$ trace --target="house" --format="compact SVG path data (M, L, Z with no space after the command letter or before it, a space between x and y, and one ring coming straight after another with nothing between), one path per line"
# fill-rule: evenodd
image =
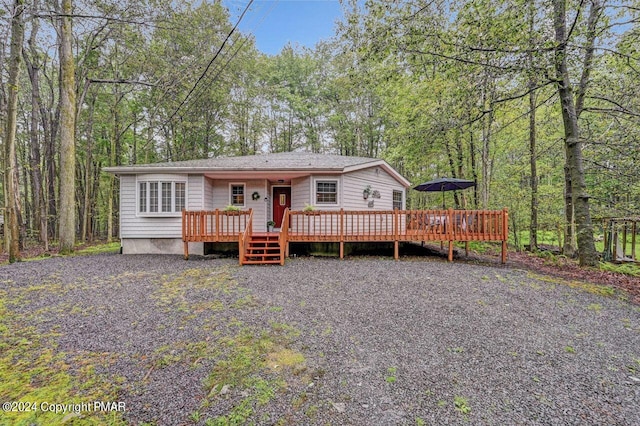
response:
M252 232L265 232L269 221L275 222L274 229L281 227L285 209L301 211L307 206L324 211L367 211L404 209L409 182L386 162L380 159L296 152L280 153L113 167L104 169L120 178L120 235L123 253L162 253L183 254L182 224L182 211L212 211L233 206L243 210L252 210ZM204 254L204 242L189 243L190 253Z

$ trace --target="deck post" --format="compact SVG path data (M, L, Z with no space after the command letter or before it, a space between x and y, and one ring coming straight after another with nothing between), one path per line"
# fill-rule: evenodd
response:
M220 226L219 209L216 209L215 212L215 240L216 242L219 241L219 232Z
M344 208L340 208L340 224L339 249L339 253L340 259L344 259Z
M627 231L628 227L627 225L627 221L624 222L623 239L623 257L626 257L627 249Z
M394 259L397 260L399 259L399 211L396 207L394 210L393 218L394 222Z
M184 240L184 259L187 260L188 260L189 256L188 251L188 241Z
M503 212L503 221L502 240L502 244L501 263L505 264L507 259L507 250L508 228L508 209L504 207Z
M636 240L637 226L637 222L634 220L632 223L632 239L631 243L632 251L632 259L635 263L636 257Z

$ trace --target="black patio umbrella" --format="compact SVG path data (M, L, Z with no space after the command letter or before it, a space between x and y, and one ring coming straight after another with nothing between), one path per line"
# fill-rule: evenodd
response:
M454 178L448 178L440 178L423 183L412 188L419 191L434 192L442 192L443 196L443 210L445 207L445 200L444 193L445 191L460 190L468 188L477 185L474 181L462 179Z

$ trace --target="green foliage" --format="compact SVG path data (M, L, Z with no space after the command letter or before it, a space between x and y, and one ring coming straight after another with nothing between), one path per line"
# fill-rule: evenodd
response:
M388 383L395 383L397 379L396 375L397 371L397 368L395 367L389 367L387 370L388 375L385 377L385 381Z
M90 255L106 253L117 253L120 249L120 242L113 242L109 243L93 245L81 248L75 250L75 255Z
M599 265L600 270L613 272L633 276L640 277L640 266L632 263L615 264L611 263L605 263L601 262Z
M536 107L536 151L539 229L543 244L562 245L564 236L564 153L561 111L557 105L551 23L552 3L467 0L458 2L343 2L344 18L337 23L335 36L311 49L288 45L274 57L259 53L251 36L237 31L217 54L235 23L222 2L99 2L90 5L90 14L116 17L101 24L86 22L74 28L79 98L76 159L78 187L76 199L82 234L116 237L118 180L99 171L101 167L233 155L301 150L385 158L414 184L443 175L475 179L479 188L445 194L447 206L470 208L510 208L511 244L522 249L528 242L531 208L528 93L533 82ZM637 20L632 19L633 8L618 8L615 14L603 13L596 29L596 47L580 122L587 187L595 217L636 215L640 206L640 127L634 118L640 108L637 79ZM58 89L57 59L38 37L33 55L40 76L42 111L55 111ZM569 3L568 15L577 17L568 45L585 46L589 2ZM40 183L51 183L44 196L55 204L59 152L42 156L44 169L55 172ZM409 208L440 208L443 195L409 191L406 198ZM29 126L20 126L18 135L21 169L30 170ZM570 49L567 59L574 81L578 83L586 49ZM40 118L43 128L35 129L55 147L55 113ZM34 201L28 196L24 222L36 229ZM24 194L36 194L31 180L20 177ZM32 110L26 101L19 113L27 123ZM29 84L20 85L20 99L30 99ZM42 31L55 32L48 20L39 19ZM49 230L56 229L54 211Z
M454 409L461 413L465 415L470 413L471 412L471 408L468 404L468 403L467 399L461 396L454 396Z

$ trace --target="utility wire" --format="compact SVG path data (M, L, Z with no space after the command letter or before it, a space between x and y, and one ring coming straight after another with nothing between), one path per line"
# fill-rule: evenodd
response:
M175 116L188 100L190 96L195 90L198 85L206 75L208 71L216 59L217 59L227 42L235 31L242 20L244 16L252 4L254 0L250 0L249 2L238 19L235 25L225 39L218 50L213 57L203 72L197 80L181 103L166 121L170 121Z
M185 108L185 113L193 110L197 101L201 99L203 95L207 92L207 87L210 86L220 78L223 72L242 49L245 44L249 40L249 36L238 35L233 42L233 46L239 45L238 47L227 60L227 61L220 66L215 74L212 73L204 80L206 84L200 86L198 90L194 91L193 97L191 97L191 104ZM266 18L273 10L278 2L278 0L275 0L265 15L261 18L256 27L256 28L260 26Z

